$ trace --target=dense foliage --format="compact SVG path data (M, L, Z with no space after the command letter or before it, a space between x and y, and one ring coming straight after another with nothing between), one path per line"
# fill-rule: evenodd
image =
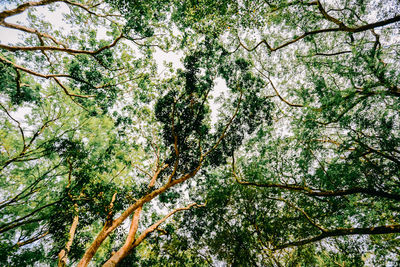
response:
M399 260L400 204L400 100L399 2L394 0L286 1L190 1L154 0L144 1L112 0L45 0L30 2L9 0L0 5L0 28L5 34L20 33L16 40L0 39L0 262L2 266L58 265L63 266L225 266L332 266L395 265ZM181 60L181 64L161 63L159 58L170 55Z

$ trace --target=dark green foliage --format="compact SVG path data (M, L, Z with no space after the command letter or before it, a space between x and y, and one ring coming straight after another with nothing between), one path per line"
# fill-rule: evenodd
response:
M118 93L118 88L114 85L112 80L106 76L104 76L104 72L100 71L104 68L114 68L111 64L113 60L111 51L95 56L96 60L95 62L93 57L86 55L79 55L69 63L68 72L72 77L70 86L80 94L88 96L95 96L90 98L77 98L77 100L85 106L93 110L92 104L98 105L102 112L106 112L116 101ZM104 86L105 83L108 86Z
M399 259L400 141L400 69L398 1L351 0L333 1L182 1L160 0L148 1L109 0L99 5L93 2L65 3L70 8L62 22L74 24L77 33L64 32L42 19L31 7L23 6L13 12L28 8L22 43L6 45L2 40L0 55L0 196L0 266L56 265L57 255L66 245L73 220L78 218L79 222L68 257L68 265L76 265L97 235L131 206L144 201L136 237L172 210L195 202L200 205L176 213L151 233L120 262L120 266L332 266L395 265ZM117 226L97 250L91 264L102 265L126 242L128 223ZM167 55L166 50L182 56L183 69L174 69L174 64L167 63L164 70L154 62L153 56ZM16 28L7 24L8 13L0 12L1 27ZM104 27L105 41L98 37ZM56 11L58 6L44 5ZM133 209L126 222L132 220Z
M263 96L262 90L265 86L265 82L261 78L254 75L250 70L252 65L243 58L235 59L234 64L227 64L221 67L221 75L226 79L228 87L234 92L240 94L240 98L229 104L234 113L237 109L237 114L233 119L229 127L233 130L228 131L223 139L221 144L210 157L210 164L215 165L223 163L227 157L232 156L232 153L240 147L245 139L253 134L255 130L259 129L259 125L270 125L271 121L271 111L273 107L273 103ZM225 130L226 125L230 118L228 114L224 114L225 120L218 123L216 137L218 139Z
M126 15L127 22L124 28L125 33L129 36L130 30L137 34L143 37L151 37L154 33L158 26L162 23L166 22L166 12L168 11L170 0L145 1L137 0L132 1L122 0L112 0L108 1L111 5L117 6L121 13Z
M37 102L40 96L39 93L39 86L34 84L26 83L25 74L21 73L21 71L11 67L10 65L6 63L0 62L0 93L5 95L9 97L11 103L17 105L21 105L22 103Z

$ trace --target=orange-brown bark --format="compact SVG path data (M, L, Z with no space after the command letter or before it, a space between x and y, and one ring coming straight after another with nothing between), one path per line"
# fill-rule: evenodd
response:
M105 224L103 228L100 232L87 250L77 266L80 267L86 267L89 263L98 249L111 232L115 230L127 218L138 208L142 206L153 199L157 196L164 192L171 187L177 184L181 183L194 176L199 170L202 164L203 159L201 159L196 169L190 173L185 174L178 179L172 181L166 184L158 189L154 190L148 194L138 200L124 211L119 217L108 224Z
M172 187L183 182L196 175L202 166L205 158L219 145L226 134L234 119L238 113L243 95L241 92L238 104L234 113L226 125L222 133L218 139L210 149L204 153L201 154L197 167L191 172L181 175L180 178L174 179L177 171L179 160L179 152L177 144L177 138L173 130L175 151L177 158L175 161L172 173L168 178L167 183L157 189L156 189L139 199L125 210L119 217L111 222L105 224L90 246L87 250L78 264L77 267L86 267L89 263L101 245L111 232L115 230L119 226L137 209ZM142 233L134 243L133 247L137 246L150 232L156 230L156 226L153 230ZM158 174L155 177L156 180ZM173 214L167 216L167 218ZM164 169L167 165L163 167ZM187 208L182 208L181 210Z
M200 206L194 203L182 208L178 208L170 212L165 216L161 219L149 227L142 233L140 235L137 239L133 238L137 230L138 225L138 221L141 207L136 210L132 221L131 228L129 232L128 236L124 245L102 266L105 267L114 267L124 258L147 237L150 233L154 231L164 222L171 216L177 212L189 209L194 206Z
M3 21L5 18L19 14L31 7L47 5L55 2L60 2L60 0L41 0L43 1L33 2L27 2L23 4L20 5L14 9L10 10L6 10L2 12L0 12L0 21Z
M129 232L126 240L123 246L102 266L114 266L127 256L135 239L135 236L138 228L139 222L140 214L142 210L142 207L140 207L136 209L134 214L132 220Z
M73 219L73 223L72 224L69 232L69 236L68 241L64 249L61 250L58 255L58 267L62 267L66 266L68 254L71 248L76 231L79 220L79 216L77 215L75 215ZM75 209L77 212L77 206L75 203Z

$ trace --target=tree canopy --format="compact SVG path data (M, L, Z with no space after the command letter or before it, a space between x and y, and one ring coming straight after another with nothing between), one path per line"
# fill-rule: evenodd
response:
M400 21L400 2L393 0L340 0L336 1L270 0L239 1L107 0L8 0L0 4L0 34L19 33L17 40L0 39L0 262L2 266L214 266L392 266L400 261ZM180 59L180 64L159 63L163 54Z

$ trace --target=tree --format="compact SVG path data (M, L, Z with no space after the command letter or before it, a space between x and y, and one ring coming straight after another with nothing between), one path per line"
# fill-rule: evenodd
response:
M382 263L397 257L399 174L398 38L399 4L395 1L343 1L336 3L317 1L106 1L44 1L11 3L0 12L0 26L24 32L23 43L0 44L1 88L1 191L1 261L11 266L38 263L86 266L92 261L106 266L125 265L211 265L220 260L232 265L313 265ZM182 51L184 68L160 74L151 54L161 50ZM58 29L40 18L43 7L63 14L67 29ZM218 78L226 84L225 93L212 102L221 104L217 122L211 119L211 100ZM11 16L27 13L27 24L10 22ZM165 224L172 215L176 220ZM16 114L26 112L25 119Z
M272 126L262 125L255 135L247 137L246 144L232 156L231 166L210 175L195 194L206 191L208 208L174 226L191 230L192 246L208 247L210 252L232 265L291 265L301 262L306 265L350 264L361 265L367 262L379 265L398 258L396 233L400 232L397 217L399 195L398 178L399 174L398 131L399 127L398 98L398 59L397 42L392 39L397 33L399 3L341 1L340 3L291 1L249 1L240 6L231 5L215 20L225 22L214 30L218 32L225 31L222 42L235 53L253 60L255 66L252 70L262 76L268 87L264 89L274 101L277 108ZM390 7L390 12L380 11L383 6ZM206 10L194 4L191 8ZM372 12L380 14L374 18ZM197 20L207 16L203 14Z
M21 172L30 174L23 180L3 188L9 192L3 202L5 210L1 230L4 234L2 259L9 264L44 261L47 255L59 256L58 265L63 266L70 260L81 258L77 266L86 266L102 246L95 260L111 267L123 259L163 222L174 213L199 205L194 203L182 208L176 208L163 217L144 218L144 222L153 222L135 238L141 214L146 210L145 204L196 175L204 165L221 164L226 155L218 149L219 163L211 160L233 124L240 118L243 127L255 123L239 114L239 110L246 110L246 105L257 99L247 89L251 84L241 84L242 61L234 61L238 79L228 78L236 97L230 111L220 122L215 132L210 132L208 100L218 69L222 64L228 73L234 59L210 39L198 45L197 51L188 53L185 62L185 70L179 70L165 79L157 81L152 71L149 44L138 44L144 51L144 57L130 63L125 60L132 60L128 46L121 42L123 38L133 42L149 37L148 30L128 23L124 28L110 18L114 17L113 10L94 4L90 6L74 2L63 1L71 10L64 18L73 21L89 21L89 27L81 32L88 35L78 40L72 36L64 36L58 31L43 33L42 28L47 25L32 13L28 14L31 25L27 26L10 24L5 19L35 6L48 5L58 1L44 1L33 3L26 3L1 13L3 26L36 35L38 41L27 38L24 45L0 45L4 50L1 60L6 73L3 78L5 85L3 110L5 123L15 134L5 134L5 141L13 143L13 151L7 153L2 161L2 178L4 182L17 179ZM113 40L109 42L95 40L96 32L90 28L99 24L108 26ZM12 113L27 106L32 103L29 120L19 121ZM122 223L132 214L130 229L126 237L115 235L115 230L122 231ZM175 190L157 201L168 203L170 208L178 194ZM122 102L129 92L124 90L127 85L134 87L133 100L130 104ZM41 116L47 119L28 137L26 128L35 126ZM22 85L26 87L37 84L35 98L29 96L32 92L21 89ZM268 115L268 106L260 105L251 109ZM25 250L18 249L39 240L39 245ZM116 252L111 253L114 245L110 239L116 240L116 245L124 243ZM50 249L45 247L44 238L50 242ZM49 253L32 254L39 250L45 250ZM39 78L50 79L51 83L45 83ZM133 38L133 30L142 37ZM25 206L23 201L29 201L33 206ZM142 133L140 129L150 132L150 136ZM57 115L50 116L56 106ZM15 60L14 53L23 54ZM155 113L149 110L155 103ZM36 76L28 82L25 77ZM33 168L39 168L33 177ZM110 108L119 108L111 113ZM142 73L135 76L137 69ZM60 62L59 53L64 57Z
M122 179L131 171L131 163L137 164L143 153L134 140L140 135L124 137L124 128L132 124L134 117L128 117L108 111L130 93L124 86L146 88L153 71L146 48L141 58L132 58L133 50L126 44L121 43L123 26L113 20L122 17L109 7L65 1L41 1L33 3L16 3L16 7L1 12L1 26L27 33L24 44L2 44L1 64L2 72L2 143L1 165L2 197L2 217L1 230L2 234L1 261L7 264L20 265L49 260L51 265L60 250L59 265L65 265L68 256L79 257L86 245L85 240L90 233L86 228L112 218L111 214L123 208L132 198L129 182ZM50 10L64 9L64 20L71 32L66 34L58 29L51 28L47 22L40 20L32 7L47 5ZM28 26L8 22L9 17L28 11ZM98 40L96 36L98 24L108 31L111 41ZM151 96L142 97L141 92L134 92L133 99L141 97L142 101L151 101ZM145 102L140 107L137 117L144 116L147 111ZM79 30L79 38L73 35L77 32L76 21L80 27L84 22L86 27ZM24 119L15 115L21 111L27 114ZM51 243L49 248L44 239ZM61 6L54 3L63 2ZM117 203L111 204L113 198Z

